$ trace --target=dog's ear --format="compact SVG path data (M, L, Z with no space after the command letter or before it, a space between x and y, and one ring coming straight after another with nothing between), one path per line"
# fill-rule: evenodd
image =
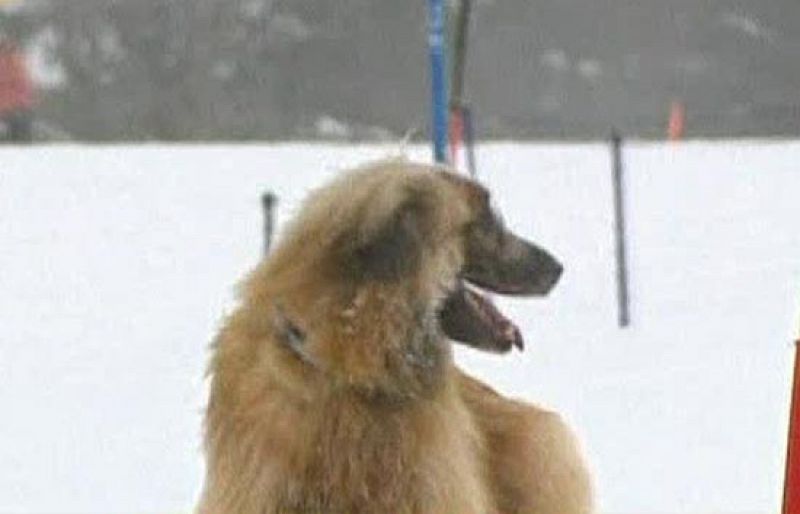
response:
M382 220L359 235L358 242L352 254L352 269L356 277L366 280L389 281L396 281L413 274L420 266L425 243L428 237L430 223L426 214L428 207L422 197L411 197L400 203L386 219Z

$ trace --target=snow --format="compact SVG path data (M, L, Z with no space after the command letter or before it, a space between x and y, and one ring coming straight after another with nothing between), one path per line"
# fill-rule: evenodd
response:
M633 327L623 331L616 326L610 175L607 149L600 145L491 144L478 149L480 168L510 226L548 248L566 264L566 275L552 296L543 300L497 300L523 326L529 347L526 353L500 357L460 351L459 361L503 391L555 408L575 427L592 462L601 512L640 513L777 512L780 505L792 351L800 310L800 200L800 143L739 142L671 145L633 144L626 149ZM348 166L399 151L395 146L276 145L0 148L0 470L0 512L53 513L191 512L202 482L201 424L207 347L221 319L233 306L233 285L257 260L262 249L260 195L268 189L280 196L278 222L291 217L304 193ZM428 160L428 148L414 147L409 153Z

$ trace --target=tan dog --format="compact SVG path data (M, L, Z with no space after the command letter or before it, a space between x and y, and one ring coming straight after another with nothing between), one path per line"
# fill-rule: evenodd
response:
M523 344L517 328L465 282L504 294L539 295L547 293L560 277L561 266L542 250L508 232L491 212L487 190L444 169L399 161L383 161L349 173L311 195L283 240L244 283L241 306L227 321L217 339L210 368L211 389L206 422L207 477L199 514L585 514L592 510L588 475L570 432L556 415L504 398L454 367L450 339L486 350L505 351Z

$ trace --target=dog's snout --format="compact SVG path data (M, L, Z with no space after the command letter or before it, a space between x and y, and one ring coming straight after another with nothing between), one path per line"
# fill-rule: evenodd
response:
M470 238L465 265L462 277L477 286L499 293L510 295L545 295L556 285L564 271L562 264L546 250L508 231L503 231L501 244L491 244L491 239L480 237Z

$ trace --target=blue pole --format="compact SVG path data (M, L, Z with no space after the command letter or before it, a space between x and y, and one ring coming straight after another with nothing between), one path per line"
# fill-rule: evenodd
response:
M429 31L428 38L431 68L432 130L434 161L441 163L447 162L448 130L448 110L446 64L445 41L445 11L444 0L428 0L429 8Z

